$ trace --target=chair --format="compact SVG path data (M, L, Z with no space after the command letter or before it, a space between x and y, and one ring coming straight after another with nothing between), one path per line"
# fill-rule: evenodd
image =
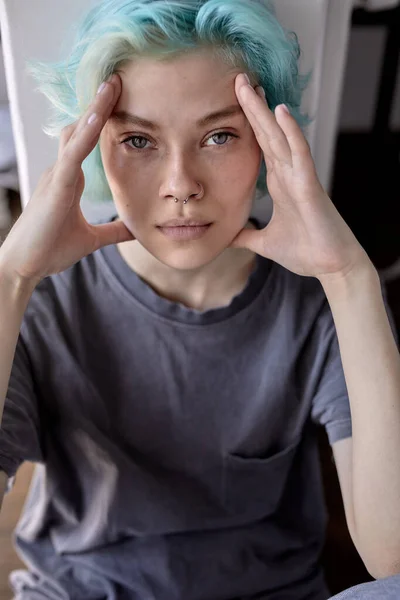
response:
M68 0L63 1L41 0L30 2L23 0L0 0L0 22L8 92L15 138L22 203L24 207L32 194L42 172L57 159L57 142L47 137L41 130L48 111L48 101L40 94L34 92L34 80L26 76L25 63L27 59L56 60L62 57L59 40L65 40L65 32L84 10L93 4L93 0ZM349 35L349 24L353 0L275 0L278 16L283 24L297 33L303 52L301 63L302 71L314 70L314 75L304 99L304 109L317 118L309 129L308 136L321 182L329 191L348 39ZM272 210L271 199L259 198L254 209L257 217L268 219ZM82 208L87 218L94 219L109 208L83 201Z

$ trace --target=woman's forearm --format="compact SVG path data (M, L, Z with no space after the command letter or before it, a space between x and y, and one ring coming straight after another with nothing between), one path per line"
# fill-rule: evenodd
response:
M34 288L34 287L28 284L24 283L8 274L5 268L1 266L1 258L0 261L0 425L1 423L5 399L7 391L18 338L23 316Z
M351 407L353 434L352 478L354 519L357 542L363 553L378 564L386 564L400 570L400 356L393 336L383 300L378 273L368 260L359 270L343 278L321 281L333 314Z

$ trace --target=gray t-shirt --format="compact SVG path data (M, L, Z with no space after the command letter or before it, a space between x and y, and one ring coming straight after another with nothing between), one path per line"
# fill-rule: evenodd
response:
M90 255L61 274L44 279L33 294L24 317L13 366L0 435L0 467L11 477L23 460L39 462L32 488L16 533L17 548L31 572L17 571L11 578L19 599L126 600L325 600L328 596L319 562L326 522L315 425L325 425L331 443L351 435L350 409L332 315L320 282L313 278L301 277L260 256L244 290L226 307L200 312L161 297L129 268L114 245Z

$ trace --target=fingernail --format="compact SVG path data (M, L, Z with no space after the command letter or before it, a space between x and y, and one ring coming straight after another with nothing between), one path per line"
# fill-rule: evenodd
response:
M285 104L281 104L280 107L281 105L282 110L288 114L290 114L290 112L288 108Z
M89 117L88 122L89 125L93 123L97 118L97 114L95 113L94 113Z
M244 72L244 76L248 84L251 85L250 82L250 80L247 74L245 73Z
M102 93L102 92L105 88L106 87L106 83L104 81L99 87L97 93L97 95Z

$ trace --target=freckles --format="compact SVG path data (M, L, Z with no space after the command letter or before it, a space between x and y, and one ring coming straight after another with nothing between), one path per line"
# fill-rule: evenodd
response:
M124 151L124 149L121 145L114 142L114 143L110 144L108 151L108 155L110 163L113 169L120 171L126 168L128 164L129 160Z
M126 167L127 161L125 155L124 157L122 153L116 153L115 162L115 166L120 170L124 169Z
M129 174L128 169L129 164L125 157L118 152L113 149L109 152L107 164L109 176L118 187L124 186L124 183Z

